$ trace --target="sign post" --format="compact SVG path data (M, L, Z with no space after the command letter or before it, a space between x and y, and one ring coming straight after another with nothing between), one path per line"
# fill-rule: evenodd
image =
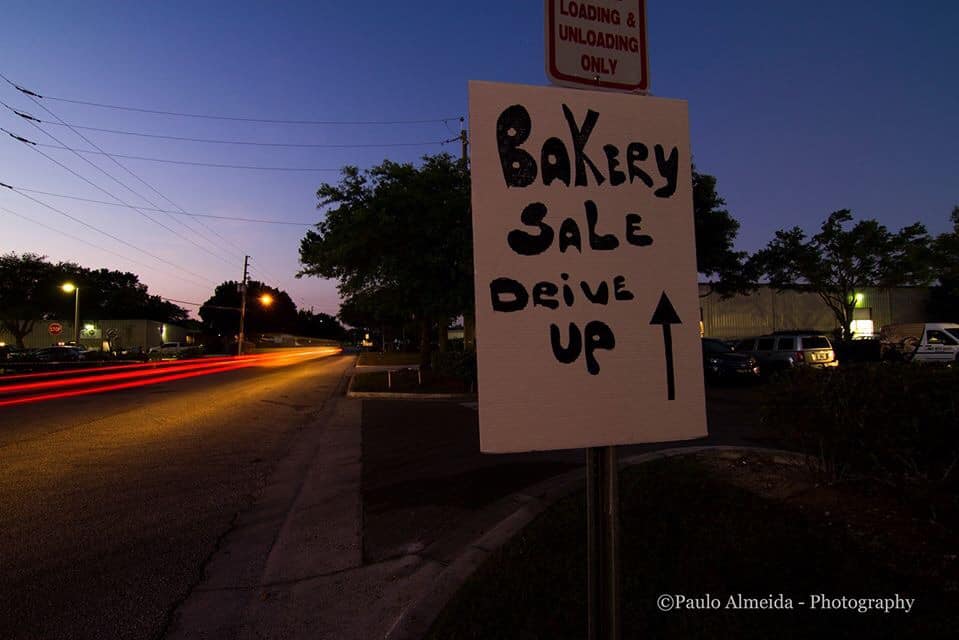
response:
M595 640L606 638L615 639L621 638L619 554L620 541L619 530L619 503L617 450L615 446L587 448L587 524L588 566L587 570L588 590L588 639Z
M618 505L616 445L693 439L707 435L701 352L687 105L682 101L607 92L470 82L472 196L481 451L493 453L575 448L587 448L590 638L619 638Z

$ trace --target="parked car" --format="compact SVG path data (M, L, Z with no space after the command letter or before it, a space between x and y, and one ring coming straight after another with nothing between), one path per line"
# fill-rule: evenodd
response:
M934 363L953 364L959 362L959 323L907 323L883 326L880 332L883 352L883 359Z
M707 381L732 380L754 380L760 376L760 366L756 358L749 355L735 352L730 346L721 340L709 338L702 338L702 345L704 373Z
M832 344L826 336L820 334L784 332L779 334L766 335L742 340L736 346L736 351L754 356L765 373L801 366L820 368L829 368L838 366L838 361Z
M147 360L147 353L143 350L142 346L136 346L134 347L127 347L118 349L115 353L116 359L121 360L142 361Z
M34 351L27 356L27 360L39 362L76 362L85 359L85 348L74 346L50 346L52 347L41 348Z
M149 359L183 358L200 355L203 350L202 345L190 344L183 342L165 342L156 347L151 347L148 352Z

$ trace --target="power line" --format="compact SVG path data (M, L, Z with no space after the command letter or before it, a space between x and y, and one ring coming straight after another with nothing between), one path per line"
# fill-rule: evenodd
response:
M178 204L174 202L151 184L147 182L125 165L121 163L114 158L110 157L111 161L132 176L138 181L170 204L184 213L187 213ZM78 136L97 150L102 151L100 147L91 140L85 136L51 110L31 96L27 96L36 104L45 111L54 117L61 125L66 126ZM197 220L198 224L208 230L227 243L232 245L232 242L207 225L201 220ZM205 238L202 234L181 222L184 226L201 237L212 246L217 246L209 238ZM135 193L142 199L156 207L155 203L138 193ZM24 113L19 115L26 117Z
M278 220L261 219L190 212L184 212L158 208L142 207L143 210L167 213L174 215L187 215L195 217L252 223L271 224L306 227L311 226L315 223ZM12 186L13 190L97 204L116 207L129 208L123 204L93 199L20 187Z
M116 252L91 242L85 240L79 237L43 223L4 207L0 205L0 210L17 217L81 243L121 258L135 264L148 268L153 268L145 264ZM155 295L161 299L173 302L180 302L184 304L197 304L179 301L155 294L147 294L150 295ZM196 285L200 287L206 285Z
M234 145L281 148L300 148L337 149L360 148L385 148L442 145L453 141L453 139L416 142L372 143L287 143L252 141L214 139L156 134L79 125L74 123L59 123L33 118L39 122L59 126L68 126L72 128L114 134L139 137L211 144ZM16 114L26 118L25 114L15 111Z
M282 224L302 226L311 226L307 223L300 223L285 221L276 221L228 216L222 216L195 214L188 212L142 179L115 158L121 158L195 166L276 171L332 172L340 171L337 169L319 169L296 167L268 167L245 165L238 165L183 161L108 153L94 143L76 129L83 129L123 135L135 135L145 137L160 138L216 144L241 144L255 146L265 146L299 148L344 148L418 146L423 146L435 144L446 144L452 142L455 138L439 141L416 143L359 144L301 144L269 143L254 141L223 140L204 138L194 138L162 135L102 128L89 127L69 124L37 100L49 99L98 107L185 117L265 123L315 125L390 125L411 124L442 123L449 128L448 122L455 120L463 121L461 117L457 117L411 120L330 121L252 118L199 114L157 110L90 102L50 96L44 96L16 84L0 72L0 77L14 88L27 96L36 104L60 122L55 122L39 119L5 105L9 110L27 120L43 124L50 124L68 127L78 136L97 149L97 152L70 147L40 127L31 122L34 126L58 143L60 147L53 145L35 143L21 137L9 134L18 140L33 146L43 146L49 148L58 148L70 151L91 165L134 194L153 205L153 210L171 215L178 215L177 212L162 209L152 202L85 158L81 154L99 153L108 157L115 163L133 176L179 210L179 214L195 217L197 223L202 225L229 243L234 244L213 229L204 224L202 220L196 219L201 217L273 224ZM85 200L113 206L123 206L135 210L144 215L140 209L123 201L104 189L101 188L55 160L35 149L47 158L116 200L121 204L117 204L74 197L72 199ZM38 200L31 198L24 193L19 194L37 202L62 214L62 212ZM52 193L32 191L56 197L72 197ZM98 231L99 230L73 217L73 219ZM264 275L268 276L275 281L280 281L264 271ZM164 260L152 254L144 252L156 259ZM113 236L100 232L115 239L120 240ZM130 245L138 250L143 251L134 245ZM167 230L174 231L161 224ZM205 251L210 252L202 247L198 247ZM146 215L149 220L156 221ZM151 210L146 206L141 208Z
M100 234L110 238L158 261L173 267L183 272L212 284L217 284L212 280L194 272L184 268L174 263L137 246L110 233L102 230L95 226L85 221L24 193L17 191L19 195L86 227Z
M151 270L155 269L155 267L142 262L110 249L84 239L80 237L34 219L0 205L0 210L58 234L91 247L115 256L139 266ZM208 285L199 283L186 278L178 274L171 274L169 274L185 282L205 289Z
M189 238L158 222L135 207L133 209L150 220L211 255L231 265L230 261L204 247L191 238ZM111 174L74 151L74 155L76 155L131 193L155 207L155 203L116 178ZM62 119L32 96L28 95L31 101L69 128L78 136L97 150L102 151L100 147L88 138L65 123ZM66 146L60 140L34 122L40 122L37 118L21 113L0 100L1 104L18 115L25 118L29 124L60 144ZM156 189L127 167L115 159L106 154L111 161L136 179L175 206L179 207ZM169 216L198 237L203 239L212 246L219 249L216 244L188 225ZM124 202L105 190L99 189L119 202ZM25 140L17 137L21 141Z
M157 158L79 149L64 145L60 146L27 141L36 146L69 151L75 153L101 155L110 157L155 162L180 165L250 170L297 172L340 172L342 169L295 167L279 167L255 165L242 165L215 163Z
M194 306L202 307L205 303L199 303L175 299L162 296L158 296L163 300L170 302L173 302L179 304L184 304Z
M121 204L117 206L125 206L129 208L131 208L137 211L143 215L145 215L135 207L131 205L129 205L122 200L121 200L111 193L99 187L93 183L72 171L72 170L56 161L51 158L38 149L35 148L38 146L42 146L27 139L17 136L4 129L0 128L0 131L4 131L18 140L34 147L34 150L37 151L60 166L69 171L78 177L84 180L93 186L99 189L111 197L115 199ZM181 212L185 215L191 215L180 207L174 202L168 198L158 191L156 192L162 197L172 204L174 206L179 208ZM50 134L45 131L40 127L39 127L32 122L30 122L30 124L37 128L39 128L41 131L55 140L65 147L67 145L64 145L62 141L58 140L56 137L51 134ZM82 138L88 142L95 147L97 146L91 141L81 134L78 133L78 132L74 132L77 133ZM149 199L145 198L141 195L135 193L137 192L130 191L134 193L148 202L150 202ZM128 170L128 171L138 179L140 178ZM47 109L47 111L51 113L54 117L58 117L54 114ZM51 147L54 145L41 145L44 146ZM108 154L107 154L101 150L101 152L105 155L110 155ZM277 280L279 279L276 278L270 278L276 281ZM115 180L117 180L111 176L108 174L106 174ZM154 208L157 208L155 204L151 202L151 204L154 204ZM20 194L25 196L23 197L29 197L24 194ZM197 221L201 224L203 224L202 221ZM97 165L92 165L95 167L99 169L100 168L95 166ZM9 106L5 105L7 108L11 108ZM74 151L75 155L78 151ZM89 161L85 159L84 160L89 163ZM103 203L106 204L113 204L111 203ZM151 186L148 183L147 186ZM166 229L165 225L160 225L165 227ZM10 186L8 185L3 185L6 186ZM28 118L28 120L32 120L30 119ZM99 170L103 171L102 169ZM99 149L99 147L96 148ZM116 162L115 159L114 162ZM141 182L143 182L142 179ZM129 187L126 188L129 189ZM156 189L153 190L156 191ZM214 233L216 233L215 230Z
M94 102L46 95L39 97L56 101L102 108L181 117L258 123L294 125L343 126L361 126L423 124L441 123L458 119L458 116L454 117L421 119L345 121L323 120L307 120L241 117L158 110ZM17 87L21 92L23 88Z
M97 244L88 241L84 239L51 226L14 211L0 205L0 210L46 229L64 236L73 240L110 254L145 268L152 269L152 267L141 262ZM161 299L174 302L180 302L184 304L197 304L172 299L156 294L148 294L155 295Z
M0 205L0 210L46 229L62 235L73 240L123 259L144 268L153 269L145 263L141 262L102 246L96 244L47 224L33 219L15 211L6 208Z
M178 209L180 213L190 216L194 216L171 200L128 168L76 130L80 129L143 137L218 144L249 145L265 147L319 148L366 148L441 145L453 142L455 138L445 140L417 143L355 144L297 144L223 140L162 135L83 126L65 122L56 114L41 104L39 106L55 117L59 122L40 119L0 102L13 113L29 121L67 127L113 161L162 198ZM198 218L196 222L238 250L236 255L243 255L245 251ZM175 212L158 208L154 205L152 210L170 214ZM31 100L36 101L31 95Z
M179 237L186 240L208 254L229 264L228 260L210 251L190 238L163 224L144 212L139 208L126 202L117 196L88 179L69 167L53 158L39 149L40 146L47 147L56 146L33 142L19 137L0 127L0 130L26 144L32 149L52 162L125 206L137 212L142 216ZM103 169L74 151L76 155L95 168L123 186L125 185ZM57 138L31 122L31 124L53 139L62 144Z
M243 117L192 113L151 109L104 103L47 95L43 95L25 88L13 82L4 75L0 74L2 79L19 91L31 97L102 108L182 117L276 124L307 125L354 125L358 126L371 125L389 125L441 123L459 118L457 117L398 120L336 121L328 120L307 120Z
M326 148L423 146L437 144L446 144L456 139L418 143L356 144L295 144L236 141L167 136L81 126L69 124L37 100L49 99L101 107L188 117L255 122L297 124L391 125L429 123L442 123L449 129L449 121L458 120L462 123L463 117L455 117L409 120L351 121L335 121L247 118L155 110L81 101L42 95L18 85L1 73L0 78L25 95L41 108L57 119L57 123L39 119L5 105L14 113L29 121L66 126L80 137L184 214L193 216L196 222L242 252L238 246L185 210L121 163L115 158L120 158L209 167L277 171L335 172L339 169L317 169L294 167L268 167L195 162L133 156L108 153L75 129L79 128L128 135L140 135L147 137L176 139L219 144L243 144L259 146L307 147ZM161 209L138 193L134 193L153 205L154 210L169 214L175 213ZM64 149L70 150L75 154L95 152L73 149L60 142ZM125 184L119 183L129 190Z
M0 205L0 210L46 229L64 236L73 240L118 257L145 268L152 269L150 266L124 255L83 239L79 237L56 228L21 214ZM176 301L157 294L149 294L156 295L163 300ZM194 304L188 302L183 304ZM200 287L206 285L196 285Z

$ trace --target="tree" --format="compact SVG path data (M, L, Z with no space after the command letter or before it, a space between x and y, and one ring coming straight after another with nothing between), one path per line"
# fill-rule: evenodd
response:
M187 312L178 306L151 295L135 274L105 269L92 270L70 262L49 263L45 256L27 253L21 255L10 253L0 257L0 321L16 340L19 348L24 348L24 339L32 332L37 321L43 319L74 319L73 296L65 295L60 287L68 281L79 287L81 297L80 316L91 319L144 318L163 322L180 321L187 318Z
M181 322L189 318L186 310L157 296L149 295L147 286L141 283L135 274L105 269L92 270L70 264L65 266L62 262L60 266L67 278L73 280L82 290L85 315L99 319L143 318L163 322Z
M469 175L464 163L446 154L424 157L420 167L386 161L362 173L355 167L344 167L339 185L324 184L318 189L319 207L329 207L324 218L301 240L300 257L303 268L298 276L317 276L336 280L348 314L361 312L370 320L415 318L420 326L421 368L429 369L432 326L437 322L444 328L450 317L459 315L472 307L472 236L469 206Z
M59 287L62 282L57 267L46 261L46 257L35 254L25 253L21 255L11 253L0 256L0 321L3 327L13 335L18 348L23 349L25 337L30 334L38 320L55 315L63 306L63 294Z
M793 289L815 292L832 311L847 340L852 336L851 328L856 292L865 287L888 287L913 284L928 284L932 278L932 261L931 240L922 224L916 223L893 233L874 219L861 220L849 229L844 228L853 220L850 210L840 210L832 213L822 225L820 232L807 241L804 231L799 227L777 231L773 240L750 260L754 267L768 278L770 284L780 290Z
M938 286L933 289L930 307L930 312L935 319L952 320L959 320L959 206L955 206L951 214L951 220L953 224L953 231L940 234L933 243L935 274L939 282Z
M274 332L293 333L296 329L298 321L296 305L286 292L269 286L259 281L252 280L248 282L246 312L244 330L247 335ZM238 281L226 281L217 286L213 295L199 308L199 314L208 330L224 336L233 336L239 333L240 310L242 300ZM265 293L272 297L272 302L268 305L261 304L260 299Z
M725 207L727 202L716 191L717 180L714 176L698 172L693 166L692 175L692 189L697 268L698 273L706 278L709 291L705 294L717 293L724 297L729 297L737 293L745 293L755 288L755 276L747 260L748 254L734 250L734 244L741 225Z
M716 192L716 178L712 175L700 173L693 168L692 175L693 206L697 265L697 271L707 279L708 295L714 292L725 298L737 293L746 293L754 288L755 276L750 270L746 252L734 251L734 243L741 224L725 209L726 201Z
M299 310L297 316L297 326L296 331L297 335L301 335L307 337L323 338L335 340L342 340L346 335L346 330L335 317L324 313L319 313L315 314L310 310Z

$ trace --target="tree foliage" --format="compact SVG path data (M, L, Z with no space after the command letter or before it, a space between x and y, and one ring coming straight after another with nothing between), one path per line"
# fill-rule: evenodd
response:
M362 173L355 167L345 167L339 184L323 184L317 192L320 208L327 208L324 218L301 240L300 257L303 268L299 275L336 279L343 304L340 317L351 325L362 319L374 325L387 319L402 321L414 316L421 324L421 350L426 353L423 365L427 366L431 324L462 313L472 306L472 237L469 207L469 176L464 163L446 154L424 157L421 166L386 161Z
M299 320L296 305L286 292L269 286L259 281L251 280L247 286L247 302L244 329L246 335L265 333L295 333ZM217 286L213 294L198 310L206 330L231 338L239 333L240 312L242 296L237 281L226 281ZM259 298L265 294L271 295L273 302L269 305L263 305Z
M301 336L330 339L335 340L343 340L346 336L346 330L335 317L324 313L314 313L309 310L299 310L297 314L297 320L296 333Z
M22 255L11 253L0 256L0 321L5 329L13 335L19 348L23 348L25 337L31 333L37 321L46 318L52 317L63 308L63 295L59 288L60 278L56 265L51 264L42 256L26 253Z
M750 270L746 252L734 251L734 244L740 225L725 207L726 202L716 191L716 178L711 175L697 172L694 167L692 174L692 186L697 266L697 270L706 280L709 290L707 294L715 292L726 298L736 293L744 293L754 288L755 276Z
M850 210L838 210L829 215L818 233L807 240L805 232L799 227L777 231L773 240L752 258L753 267L768 278L770 284L781 290L795 289L815 292L833 312L846 340L850 339L856 291L865 287L885 287L928 284L933 277L931 240L922 224L915 223L893 233L874 219L860 220L847 229L853 218Z
M933 289L930 312L937 320L959 321L959 206L955 206L951 214L951 220L953 224L953 230L939 235L933 243L935 274L938 279L938 286Z
M148 293L147 286L141 283L135 274L101 268L92 270L70 262L50 263L45 256L28 253L20 254L10 253L0 256L0 322L15 338L19 347L23 347L25 337L32 332L38 320L73 320L74 296L64 293L60 287L64 282L70 282L80 288L80 316L90 320L143 318L164 322L183 321L188 313L178 306Z

